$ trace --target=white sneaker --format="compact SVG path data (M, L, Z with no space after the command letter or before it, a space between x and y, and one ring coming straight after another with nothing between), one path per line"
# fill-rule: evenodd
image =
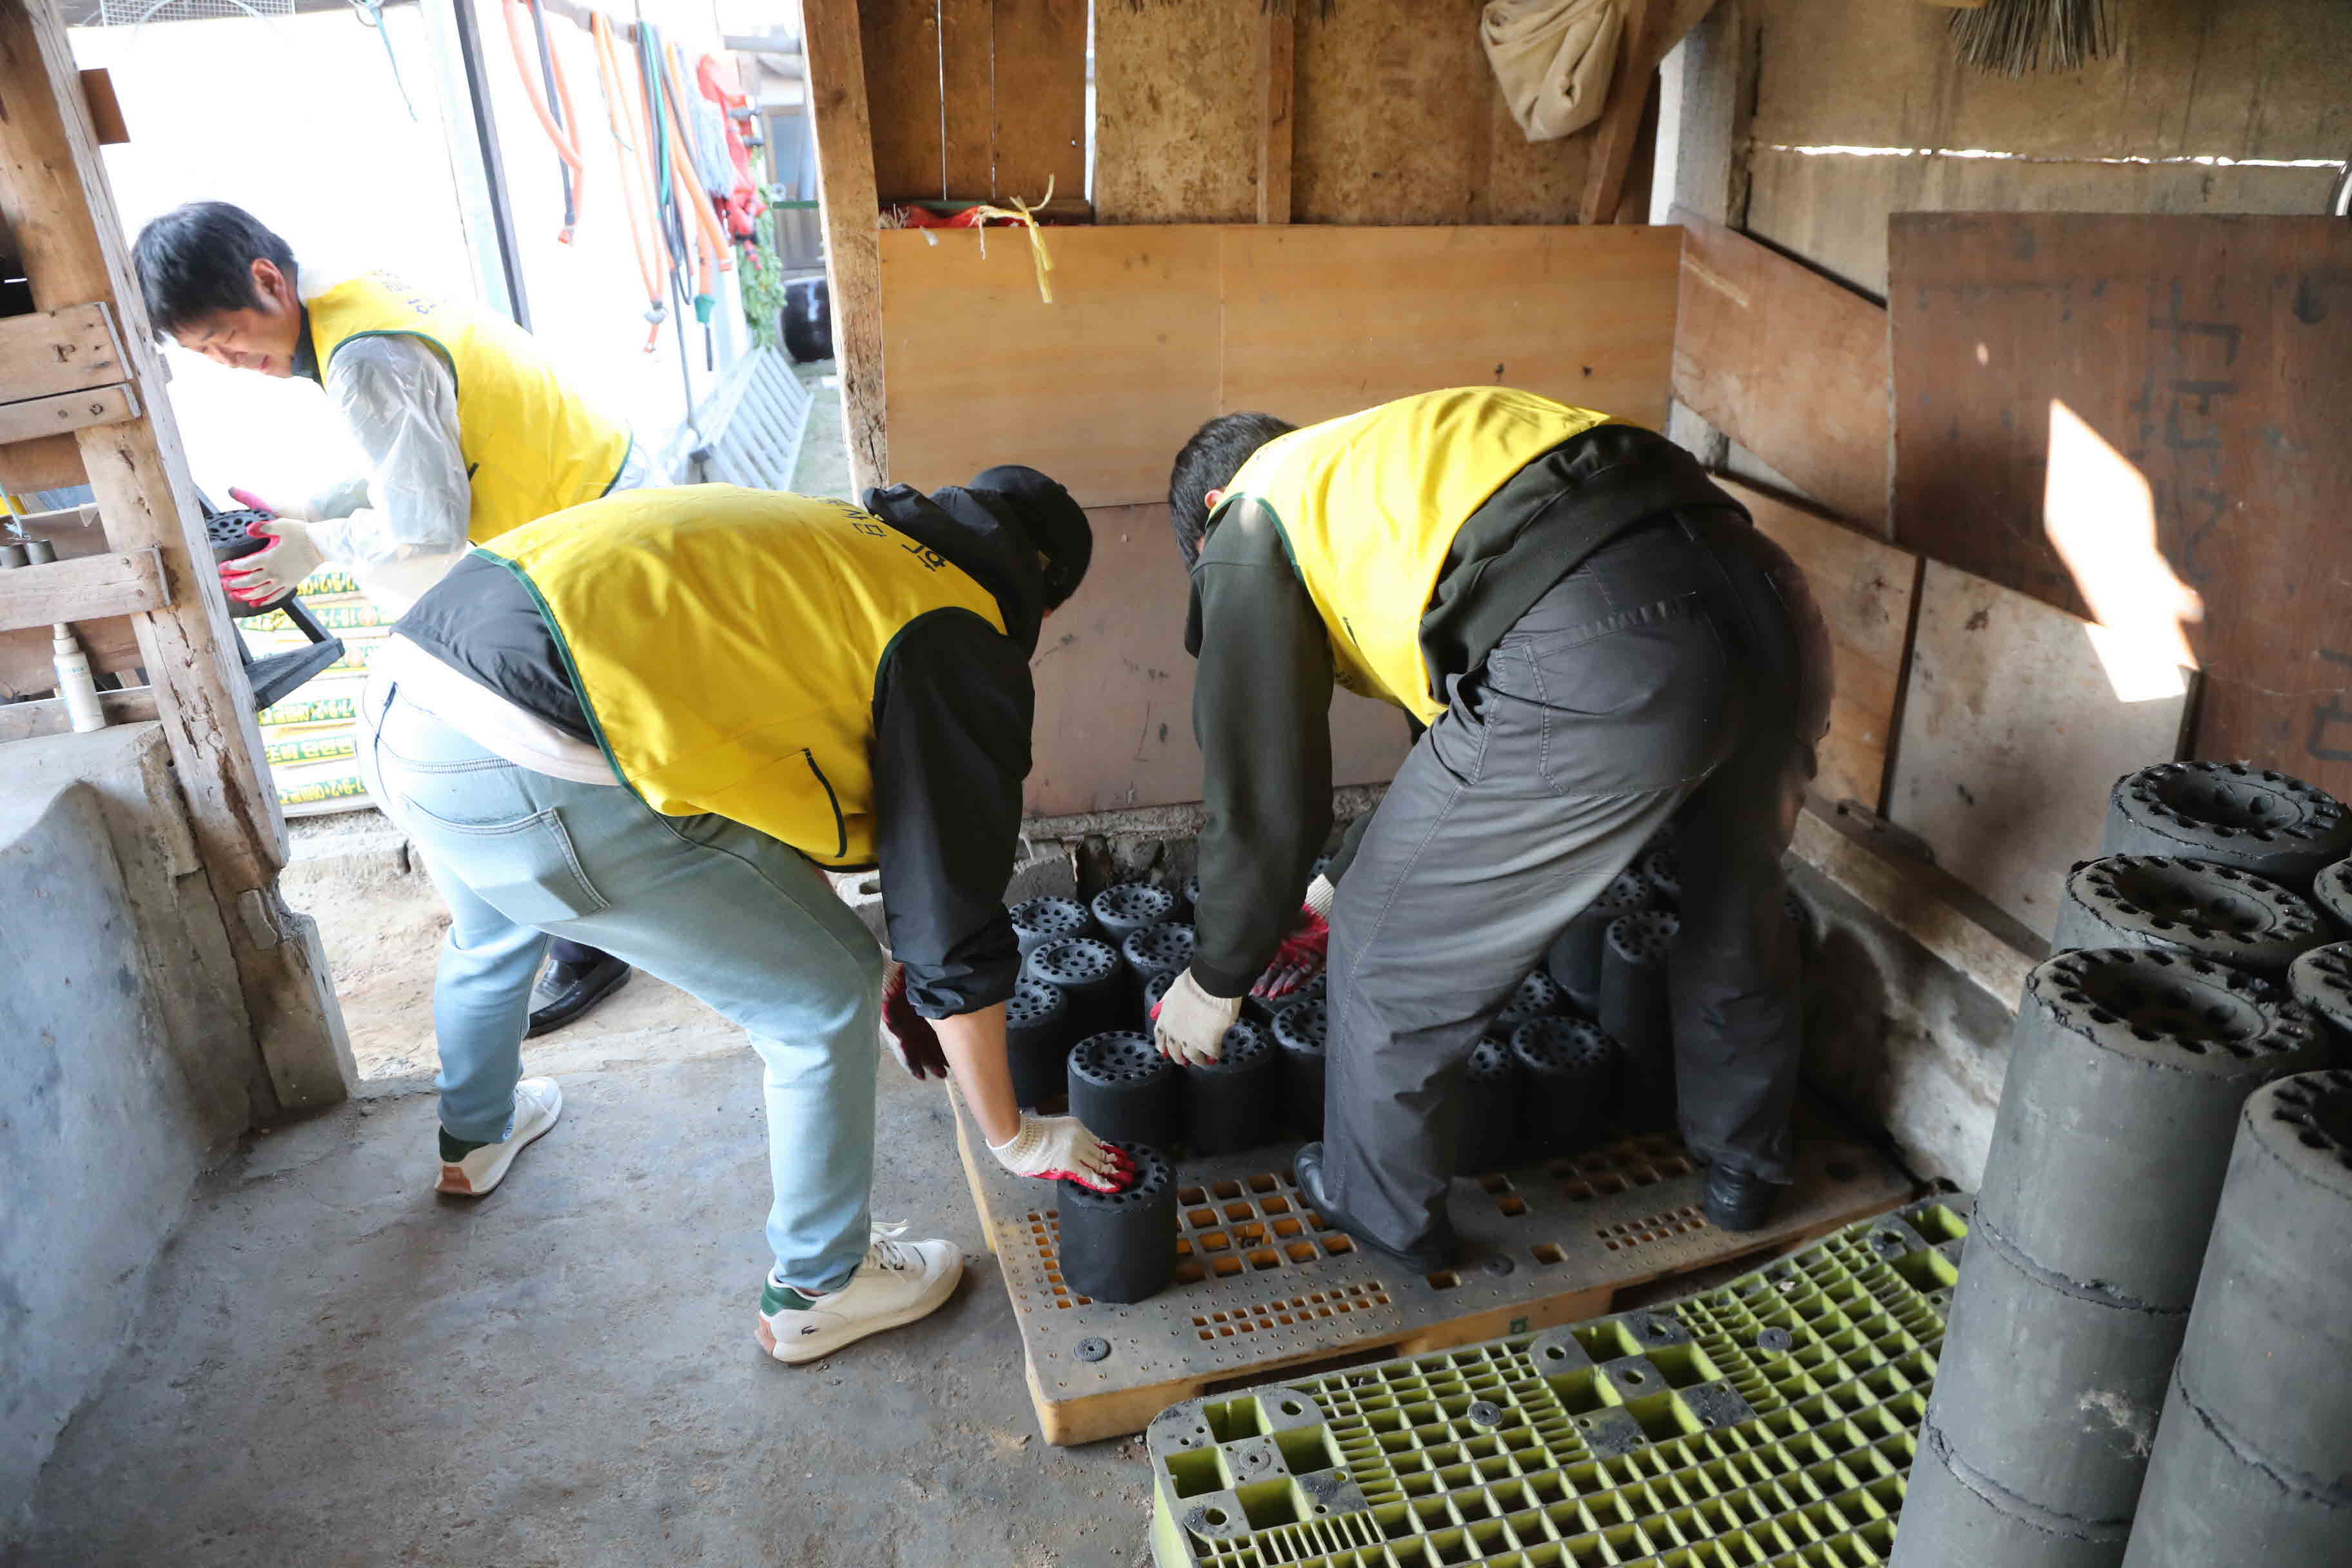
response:
M800 1363L817 1360L864 1337L918 1321L938 1309L950 1297L963 1271L963 1258L956 1245L940 1238L909 1243L896 1239L907 1227L902 1225L876 1225L866 1256L848 1284L834 1292L812 1298L770 1279L761 1298L756 1337L762 1350L781 1363Z
M515 1089L513 1116L507 1136L500 1142L486 1144L455 1161L442 1160L436 1191L448 1194L477 1197L488 1194L501 1182L520 1150L552 1128L559 1119L563 1102L560 1087L551 1077L522 1079Z

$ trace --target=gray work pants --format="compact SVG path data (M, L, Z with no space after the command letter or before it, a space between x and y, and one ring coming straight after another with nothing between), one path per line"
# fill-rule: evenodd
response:
M1347 868L1332 908L1325 1162L1327 1195L1373 1239L1403 1250L1450 1238L1444 1201L1454 1162L1456 1084L1476 1042L1557 935L1670 819L1676 825L1684 918L1669 968L1683 1137L1694 1153L1776 1181L1787 1180L1800 1038L1799 963L1780 864L1827 721L1831 669L1827 634L1801 573L1778 547L1723 509L1692 509L1655 520L1602 549L1541 597L1498 643L1482 668L1451 681L1450 706L1412 748Z

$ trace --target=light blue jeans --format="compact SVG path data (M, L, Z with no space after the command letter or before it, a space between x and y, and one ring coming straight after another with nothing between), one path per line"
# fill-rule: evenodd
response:
M394 686L362 714L362 762L373 792L423 853L452 916L434 994L442 1126L460 1140L495 1141L506 1133L532 986L551 932L601 949L691 994L747 1029L761 1059L774 1198L767 1230L780 1280L810 1292L845 1285L869 1245L868 1199L873 1161L882 958L875 941L811 863L781 842L724 817L663 817L626 788L575 784L511 764L406 700Z

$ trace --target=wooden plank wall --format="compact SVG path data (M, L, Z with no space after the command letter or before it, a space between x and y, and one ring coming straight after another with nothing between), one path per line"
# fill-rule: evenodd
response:
M1056 197L1080 197L1085 186L1087 42L1089 0L859 0L857 6L872 130L877 191L880 201L1043 199L1050 182Z
M1675 398L1756 454L1834 514L1884 535L1886 530L1891 442L1891 390L1885 309L1738 232L1676 206L1674 216L1685 231L1674 364Z
M924 487L961 482L992 462L1024 461L1055 475L1088 507L1161 501L1174 453L1202 421L1219 412L1259 407L1302 424L1445 384L1509 384L1655 427L1663 422L1677 294L1679 231L1634 226L1478 228L1132 226L1050 229L1056 303L1041 303L1027 245L1014 235L960 232L882 234L884 346L892 478Z
M1780 545L1802 571L1831 636L1834 683L1829 733L1818 749L1814 793L1833 803L1852 800L1879 811L1899 715L1922 564L1918 556L1876 541L1836 521L1727 479L1723 487L1748 509L1759 531Z
M1886 215L1906 210L2321 213L2335 177L2335 169L2146 160L2343 161L2352 147L2352 95L2344 90L2346 61L2352 60L2352 6L2336 0L2252 0L2220 6L2204 0L2139 0L2110 6L2121 46L2114 56L2071 75L1991 76L1961 68L1949 48L1945 8L1874 0L1744 0L1761 18L1747 228L1874 293L1885 293ZM2001 153L2000 158L1932 157L1934 150ZM1801 148L1873 149L1873 155L1796 151Z
M1509 115L1477 40L1481 0L1299 0L1295 6L1292 220L1307 224L1558 224L1575 220L1595 132L1530 144ZM1095 205L1104 223L1238 222L1255 218L1261 92L1255 64L1265 9L1283 0L1102 0L1097 14L1097 148ZM1638 151L1621 213L1647 207L1648 157Z

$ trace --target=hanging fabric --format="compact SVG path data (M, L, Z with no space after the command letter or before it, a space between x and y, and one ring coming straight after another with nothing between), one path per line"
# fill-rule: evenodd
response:
M1624 16L1624 0L1489 0L1481 16L1481 42L1512 114L1530 143L1566 136L1595 121L1604 107L1615 68Z

